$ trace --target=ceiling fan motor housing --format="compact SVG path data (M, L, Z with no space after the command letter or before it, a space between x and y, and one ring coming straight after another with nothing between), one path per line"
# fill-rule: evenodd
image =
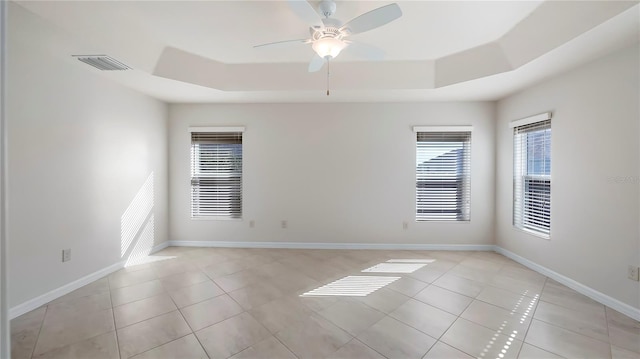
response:
M316 29L312 36L312 40L314 41L318 40L322 38L333 38L342 39L345 35L339 28L335 27L326 27L322 29Z

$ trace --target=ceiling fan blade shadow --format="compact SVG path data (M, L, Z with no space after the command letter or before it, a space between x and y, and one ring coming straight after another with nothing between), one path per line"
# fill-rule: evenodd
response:
M348 42L349 44L345 50L354 55L364 59L375 61L380 61L384 59L386 54L385 51L373 45L368 44L349 40Z
M308 72L316 72L322 69L326 61L326 60L320 57L319 55L315 54L313 58L311 60L308 67Z
M402 12L398 4L392 3L393 4L386 5L370 11L359 16L346 23L341 29L348 28L352 34L362 33L384 25L402 16Z
M301 19L306 23L312 26L324 28L324 25L320 16L312 6L312 5L305 0L286 0L291 10Z
M265 48L263 47L272 48L280 48L289 47L292 45L301 44L305 44L309 40L305 39L298 39L294 40L288 40L269 43L262 44L253 46L255 48Z

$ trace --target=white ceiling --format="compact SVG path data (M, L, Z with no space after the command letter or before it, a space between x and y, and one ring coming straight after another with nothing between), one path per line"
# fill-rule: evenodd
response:
M178 4L174 2L135 2L127 4L131 17L142 19L139 26L156 39L164 41L172 46L226 63L303 62L307 62L313 53L309 46L301 46L288 49L254 49L253 45L283 40L309 38L308 26L291 12L285 1L234 1L209 1ZM356 40L377 45L387 52L386 60L423 60L434 59L492 41L500 37L537 7L541 1L511 2L453 2L399 1L403 14L402 18L376 30L353 36ZM335 17L345 22L363 13L390 3L377 1L338 1ZM339 60L352 59L347 52Z
M282 49L253 49L253 44L308 37L308 27L291 12L284 1L236 1L28 1L17 3L31 12L22 14L34 26L43 27L40 35L56 55L70 58L72 54L106 53L133 67L133 72L99 72L77 61L71 62L167 102L307 102L459 100L495 100L537 81L638 41L639 13L637 2L589 1L560 2L498 1L398 1L404 15L392 23L353 38L380 47L388 53L385 61L374 63L357 62L346 52L337 58L332 69L332 96L324 97L325 73L308 74L305 63L314 55L309 45ZM345 22L358 15L391 2L365 1L339 1L335 17Z

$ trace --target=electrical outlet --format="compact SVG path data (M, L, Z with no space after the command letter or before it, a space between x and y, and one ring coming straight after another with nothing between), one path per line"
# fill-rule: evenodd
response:
M250 228L254 228L255 226L255 222L254 220L250 220L249 222L249 226Z
M640 277L638 276L640 275L639 271L639 267L631 265L629 265L628 268L628 278L635 281L640 281Z
M71 260L71 249L66 249L62 250L62 262L66 262Z
M408 222L404 221L406 222L403 222L403 229L406 230L408 229Z
M287 220L282 220L281 223L281 228L286 229L288 225Z

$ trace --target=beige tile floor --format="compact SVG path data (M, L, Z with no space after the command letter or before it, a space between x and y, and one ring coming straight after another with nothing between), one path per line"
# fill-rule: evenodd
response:
M153 257L166 259L123 269L11 321L13 359L32 358L426 358L640 358L640 323L629 318L498 254L486 252L229 249L169 247ZM329 295L302 295L315 289Z

